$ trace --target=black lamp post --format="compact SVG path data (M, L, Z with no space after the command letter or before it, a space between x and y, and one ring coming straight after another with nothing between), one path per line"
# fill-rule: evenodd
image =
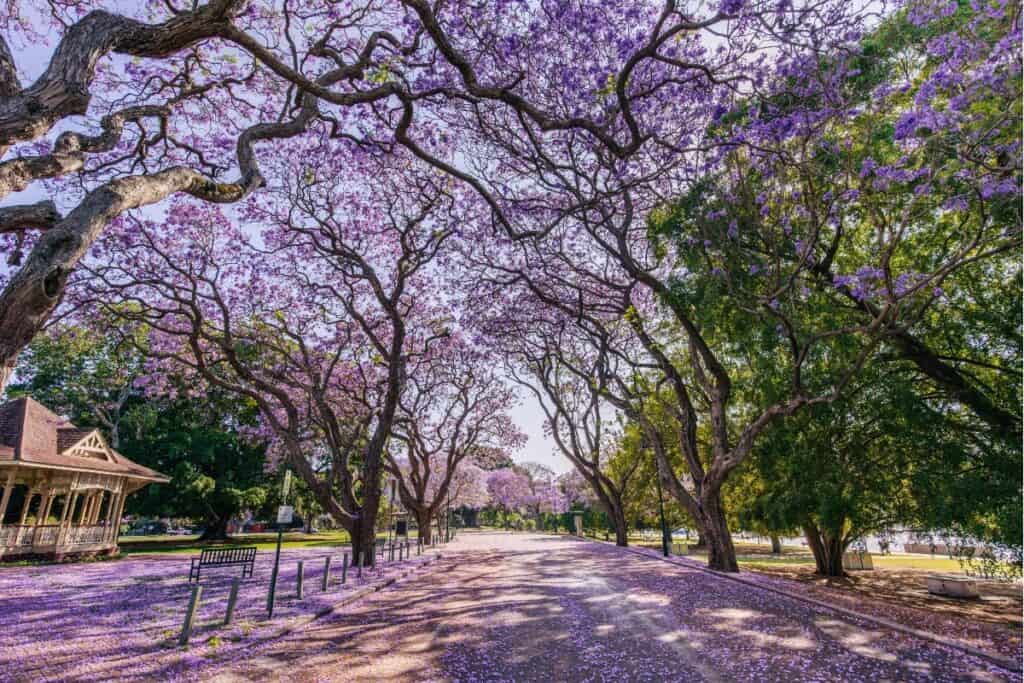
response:
M450 489L447 492L446 508L445 543L449 543L450 539L451 517Z

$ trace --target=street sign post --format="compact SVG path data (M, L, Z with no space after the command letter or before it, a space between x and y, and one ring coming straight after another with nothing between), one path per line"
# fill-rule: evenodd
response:
M279 573L279 568L283 530L284 526L292 523L294 516L294 507L282 503L278 509L276 522L278 527L278 531L275 555L267 601L268 618L272 618L273 614L277 581ZM282 502L286 504L291 482L291 470L285 472L284 480L282 486Z

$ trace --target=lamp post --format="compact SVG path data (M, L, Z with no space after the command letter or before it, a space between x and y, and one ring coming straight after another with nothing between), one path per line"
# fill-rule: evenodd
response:
M450 487L447 492L446 511L445 539L445 543L450 542L451 511L450 492Z
M392 529L394 525L393 516L393 507L395 495L396 483L396 479L392 478L389 481L390 487L388 505L388 523L387 542L390 546L392 539Z

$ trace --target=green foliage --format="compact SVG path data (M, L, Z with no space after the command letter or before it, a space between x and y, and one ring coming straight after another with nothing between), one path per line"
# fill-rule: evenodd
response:
M17 371L19 381L9 386L9 396L29 395L83 427L99 427L113 447L132 460L171 476L170 484L152 484L128 499L125 512L150 516L183 517L194 519L222 533L229 519L243 510L259 507L265 501L268 477L264 472L264 446L251 443L241 432L256 424L257 412L253 404L213 391L192 395L181 385L177 397L147 398L133 386L143 372L144 357L134 344L91 328L73 327L52 335L39 335L23 355Z
M212 526L225 525L230 518L244 510L259 508L267 497L268 475L264 473L264 448L260 445L253 445L238 432L239 426L255 424L256 407L212 391L199 397L140 401L125 418L129 428L123 438L121 450L127 457L170 475L171 484L149 486L130 500L130 510L149 516L187 517L203 521Z

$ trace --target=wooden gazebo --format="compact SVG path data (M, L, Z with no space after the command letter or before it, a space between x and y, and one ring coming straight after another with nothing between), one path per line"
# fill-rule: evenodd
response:
M62 557L67 555L110 553L116 551L120 522L126 496L150 483L170 481L166 476L129 460L108 446L101 434L96 429L81 429L29 398L19 398L0 407L0 560L28 556Z

